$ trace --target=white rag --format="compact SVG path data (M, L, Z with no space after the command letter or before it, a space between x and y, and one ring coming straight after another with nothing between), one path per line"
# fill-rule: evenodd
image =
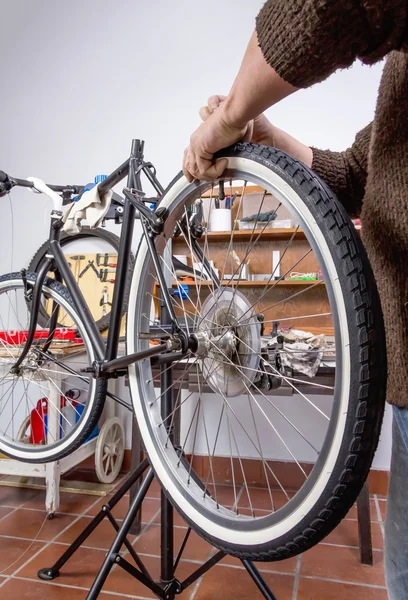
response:
M90 228L95 228L99 226L109 209L113 192L110 190L106 192L100 197L97 185L90 190L85 192L82 196L79 201L73 202L68 206L63 219L64 223L63 230L71 236L80 232L82 227L81 220L86 219Z

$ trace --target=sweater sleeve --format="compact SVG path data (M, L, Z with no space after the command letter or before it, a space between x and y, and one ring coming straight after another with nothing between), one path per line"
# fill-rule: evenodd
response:
M372 64L380 60L392 50L407 49L408 31L408 4L406 0L268 0L259 13L256 26L259 44L266 60L284 80L298 88L305 88L325 79L339 68L347 68L358 58L366 64Z
M359 216L361 211L365 190L367 175L368 156L371 137L372 123L371 123L358 133L352 146L344 152L333 152L329 150L323 150L312 148L313 154L312 168L328 185L335 193L346 209L349 215L354 218Z

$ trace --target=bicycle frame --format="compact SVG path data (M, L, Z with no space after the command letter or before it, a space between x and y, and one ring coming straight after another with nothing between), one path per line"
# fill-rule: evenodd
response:
M84 327L90 339L96 355L96 362L85 372L90 372L96 377L116 377L124 373L123 369L135 362L171 350L182 351L173 353L174 361L186 353L189 345L185 332L178 322L157 254L153 237L160 233L166 213L157 206L152 210L144 204L141 180L141 172L145 174L160 196L165 192L156 177L154 167L143 160L144 141L133 139L130 158L99 184L99 193L103 194L121 181L127 176L127 187L124 191L125 197L123 218L108 334L106 345L103 339L60 245L60 238L63 225L62 218L62 200L56 193L53 197L54 209L51 214L51 223L49 241L50 251L45 262L40 269L33 287L29 292L31 307L30 322L27 341L12 371L17 372L33 342L40 304L42 286L48 271L53 266L57 279L64 280L78 313L84 315ZM143 230L156 271L165 305L169 313L173 333L177 339L169 340L150 349L129 355L117 358L122 314L121 310L128 273L128 266L135 220L138 211L141 216ZM50 335L46 342L47 350L52 340L52 328L50 328ZM22 270L23 281L26 270ZM168 363L173 360L168 356ZM160 199L154 199L159 204Z

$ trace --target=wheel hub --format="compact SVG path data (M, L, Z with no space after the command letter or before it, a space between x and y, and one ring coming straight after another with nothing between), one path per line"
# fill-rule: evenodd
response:
M217 393L227 397L232 397L247 393L249 387L255 379L261 356L261 344L260 325L247 298L237 290L230 287L221 287L210 294L203 304L201 310L201 320L195 335L197 346L196 354L200 360L201 368L207 384Z

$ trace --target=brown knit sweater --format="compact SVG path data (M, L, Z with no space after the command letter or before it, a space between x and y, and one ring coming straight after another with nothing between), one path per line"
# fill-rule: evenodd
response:
M408 53L408 0L268 0L257 17L257 32L260 46L267 61L281 77L296 87L303 88L325 79L337 69L350 66L357 58L369 65L387 56L379 91L374 121L358 134L352 147L341 153L313 149L313 168L333 190L352 216L360 216L362 220L362 237L372 265L380 295L386 328L388 367L388 381L387 396L389 403L408 408Z

